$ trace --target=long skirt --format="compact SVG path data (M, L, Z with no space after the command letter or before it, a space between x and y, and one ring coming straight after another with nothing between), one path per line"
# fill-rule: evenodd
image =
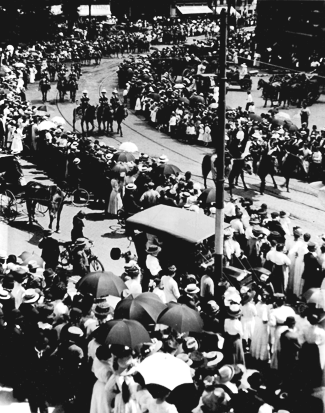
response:
M243 348L242 339L240 335L239 334L235 335L231 335L226 333L224 338L225 338L224 346L223 347L224 357L223 362L226 364L241 364L245 365L244 352Z
M93 388L92 396L91 401L90 413L109 413L109 405L107 399L107 393L105 389L105 383L98 380L97 380Z
M258 360L267 360L269 356L268 342L269 340L269 331L268 324L263 323L262 319L259 317L255 317L255 325L254 334L252 338L250 350L252 357Z

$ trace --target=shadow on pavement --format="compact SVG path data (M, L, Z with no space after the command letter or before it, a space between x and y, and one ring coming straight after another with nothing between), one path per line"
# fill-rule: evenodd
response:
M105 220L105 216L101 210L100 212L94 213L87 213L85 217L87 221L101 221Z

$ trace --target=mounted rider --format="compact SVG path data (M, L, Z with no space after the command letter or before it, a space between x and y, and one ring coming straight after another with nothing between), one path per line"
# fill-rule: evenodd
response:
M75 81L77 82L78 77L76 72L75 71L73 66L71 66L71 72L70 72L68 77L69 79L69 81Z
M110 102L114 110L118 107L120 102L117 89L115 88L112 93L112 98L111 96Z
M44 89L45 90L49 90L51 87L50 81L48 77L48 74L44 72L42 75L41 79L39 83L39 88L40 90Z
M100 107L104 108L109 106L109 101L106 95L107 92L106 89L104 89L101 91L101 95L99 99L99 103Z
M82 92L82 96L80 100L80 106L82 110L83 113L87 108L89 106L89 102L90 100L88 96L88 92L89 91L85 90Z

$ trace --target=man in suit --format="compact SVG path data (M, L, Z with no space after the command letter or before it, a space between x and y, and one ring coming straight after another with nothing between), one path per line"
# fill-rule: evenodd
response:
M271 232L276 232L280 234L279 241L281 243L285 243L285 235L286 235L285 231L282 226L279 220L280 219L279 214L278 212L272 212L271 215L272 220L267 223L266 226Z
M310 240L307 245L308 251L304 256L304 262L305 266L301 281L302 285L302 289L303 293L307 291L311 288L320 288L323 280L322 268L317 259L316 244Z
M38 245L39 248L42 249L42 254L41 256L45 262L45 267L46 269L51 268L55 270L58 264L59 257L60 253L59 245L59 241L52 237L54 231L50 230L45 230L44 232L44 236L40 241Z
M281 334L280 341L281 347L279 361L279 370L283 378L282 389L288 391L295 388L296 381L294 380L297 375L297 371L298 355L300 349L300 345L298 339L298 335L296 331L296 321L294 317L288 316L285 323L288 328Z

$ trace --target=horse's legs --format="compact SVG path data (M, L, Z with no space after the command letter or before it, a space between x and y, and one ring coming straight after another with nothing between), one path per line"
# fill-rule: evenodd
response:
M247 186L244 179L244 172L242 171L241 170L240 175L244 188L245 191L248 190Z
M266 182L265 184L265 178L267 177L260 177L261 181L260 190L260 194L262 195L264 194L265 186Z
M277 189L277 184L273 175L271 175L271 176L273 183L275 189Z
M64 202L63 198L58 209L57 214L56 233L57 232L58 234L60 231L60 223L61 213L63 208Z

